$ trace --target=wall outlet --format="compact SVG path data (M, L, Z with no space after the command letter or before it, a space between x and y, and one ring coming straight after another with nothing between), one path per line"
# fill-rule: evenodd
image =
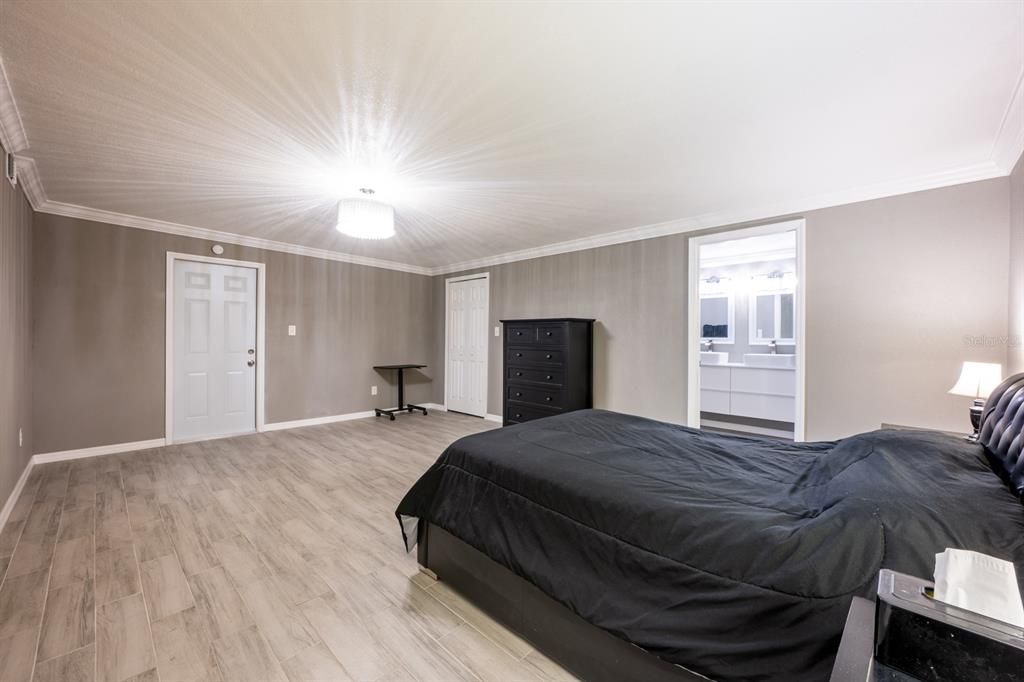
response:
M296 325L288 325L288 336L296 336Z
M374 386L371 386L371 396L376 396L378 393L378 388L376 385L372 385Z
M23 447L23 432L22 428L19 428L18 433L18 443L19 447Z
M495 326L494 329L494 335L495 337L499 337L500 335L500 328L499 326Z

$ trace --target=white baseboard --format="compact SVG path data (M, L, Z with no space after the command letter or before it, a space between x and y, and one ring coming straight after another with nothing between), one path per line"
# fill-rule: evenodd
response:
M161 447L166 445L166 440L162 438L148 440L107 445L71 450L35 454L32 459L33 465L107 455Z
M489 421L501 423L503 422L503 417L500 415L491 414L487 414L484 418Z
M430 410L438 411L443 412L447 411L446 405L435 403L423 403L420 405Z
M33 460L31 457L15 486L0 512L0 531L1 533L26 483L30 472L33 467Z
M375 411L368 411L351 413L288 421L265 424L264 431L272 431L320 425L365 418L375 416Z

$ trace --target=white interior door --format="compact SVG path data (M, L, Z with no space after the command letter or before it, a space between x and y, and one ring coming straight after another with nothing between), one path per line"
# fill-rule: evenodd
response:
M447 286L446 357L446 405L448 410L484 417L487 412L487 377L489 281L486 277L456 281L449 281Z
M173 354L173 440L179 441L250 432L256 430L257 269L183 260L174 260Z

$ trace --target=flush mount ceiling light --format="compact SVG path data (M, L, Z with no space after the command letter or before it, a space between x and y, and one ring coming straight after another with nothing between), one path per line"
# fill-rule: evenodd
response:
M373 199L374 190L369 188L360 188L360 192L364 197L346 198L339 201L338 206L337 230L342 233L355 238L376 240L389 238L395 235L394 224L394 210L392 206Z

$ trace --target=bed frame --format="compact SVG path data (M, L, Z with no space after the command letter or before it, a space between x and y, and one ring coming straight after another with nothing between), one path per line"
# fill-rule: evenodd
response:
M537 649L580 678L589 682L621 682L625 680L643 680L647 682L684 682L707 681L705 677L665 661L589 623L527 581L439 527L420 519L417 530L418 562L427 573L446 583L492 617L528 641Z

